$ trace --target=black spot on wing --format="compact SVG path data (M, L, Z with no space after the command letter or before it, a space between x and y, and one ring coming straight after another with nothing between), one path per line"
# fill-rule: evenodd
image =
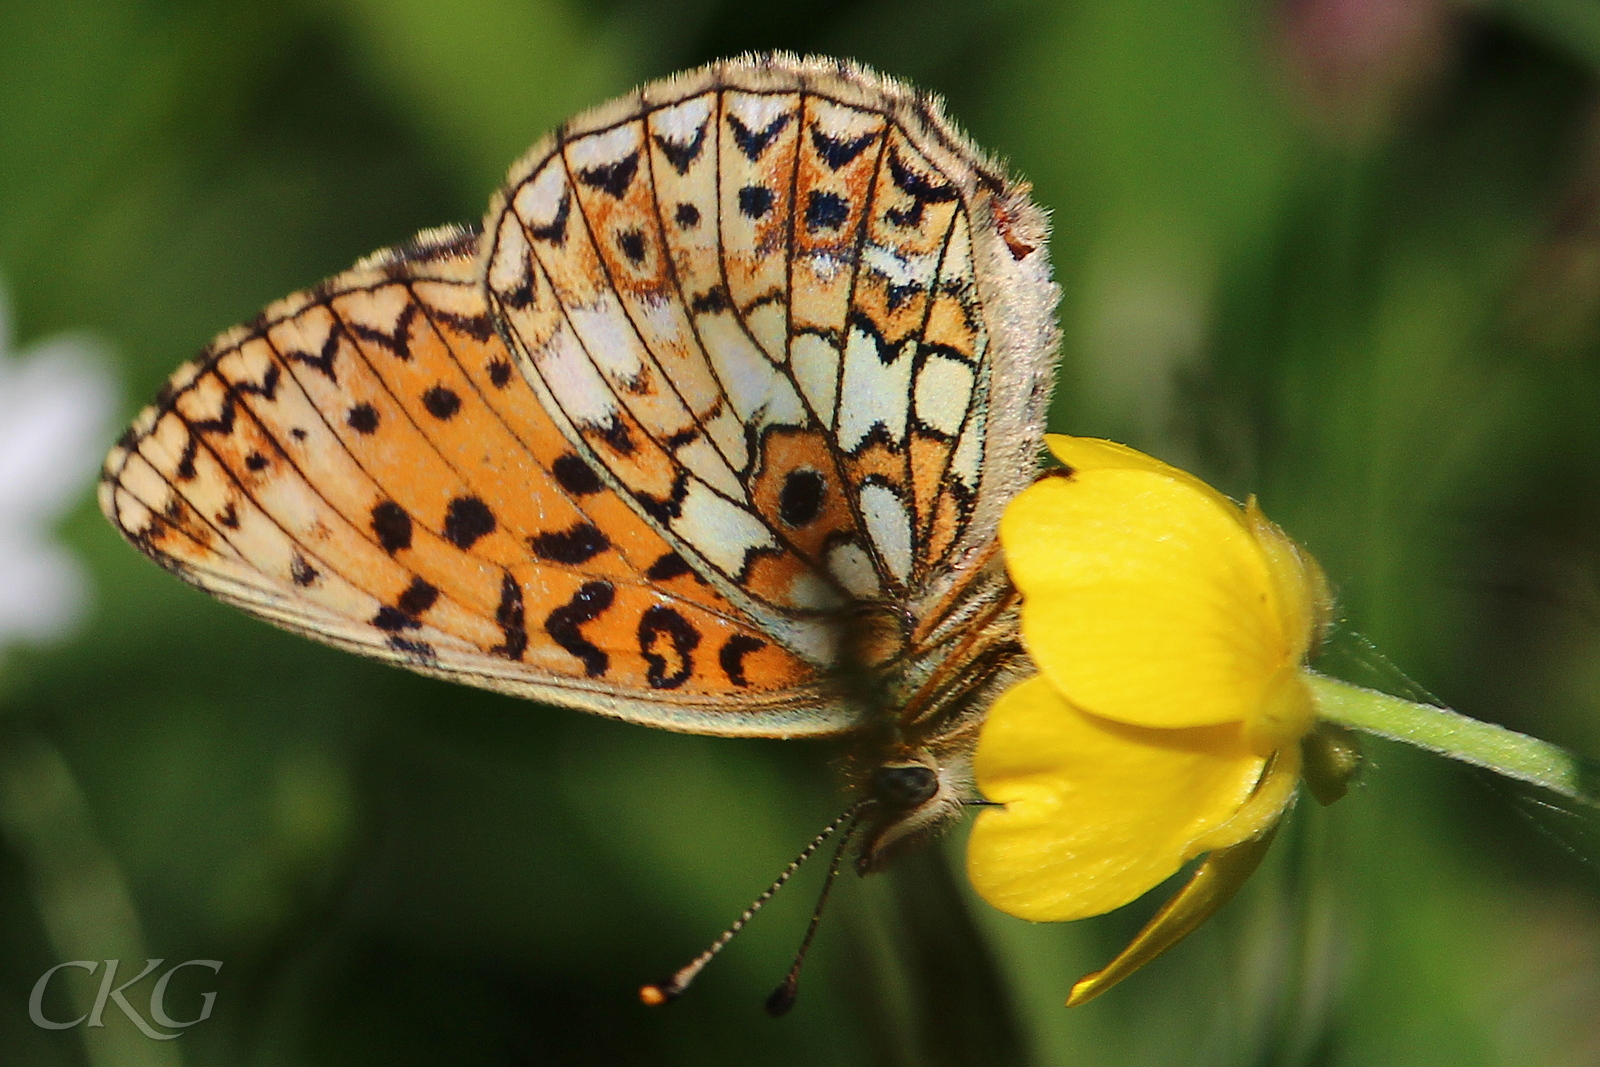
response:
M198 436L192 431L188 436L182 453L175 469L175 474L179 481L192 481L196 476L195 462L199 445Z
M774 199L774 192L765 186L747 185L740 189L737 195L740 212L751 219L761 219L771 210Z
M614 587L609 582L593 581L582 585L567 603L553 609L547 617L544 626L546 633L562 648L576 657L583 663L586 675L591 678L603 676L609 668L609 656L583 636L579 627L597 618L612 605L615 597Z
M789 472L779 493L779 517L790 527L798 528L810 524L820 515L826 495L826 480L822 474L813 470L797 469Z
M719 314L729 309L731 302L725 288L721 286L714 286L704 293L694 296L691 301L691 310L697 314Z
M413 531L411 517L397 502L383 501L373 507L371 514L371 524L382 548L391 555L401 550L411 548Z
M541 558L553 562L568 565L580 564L609 549L612 545L599 528L590 523L579 521L566 530L545 532L529 537L528 542L533 552Z
M850 211L848 203L840 195L831 192L814 190L809 193L805 214L805 223L808 230L825 230L836 231L847 221Z
M480 342L488 340L495 332L494 322L489 314L462 315L436 308L431 308L428 315L437 322L443 324Z
M660 604L652 606L642 613L638 629L640 651L647 664L646 677L652 687L658 689L673 689L681 686L693 673L692 653L701 641L701 634L675 609Z
M563 489L575 496L582 496L597 493L604 489L604 484L598 474L577 453L567 452L558 457L552 465L552 472Z
M646 256L646 244L645 237L642 231L635 227L617 233L617 242L620 249L629 260L636 265L644 264Z
M495 517L489 507L479 498L471 496L452 498L447 507L443 527L444 536L459 548L468 549L480 539L493 531L496 525Z
M636 450L637 446L629 430L618 415L613 414L608 422L602 425L586 427L598 436L616 453L623 456L631 456Z
M245 457L245 465L248 470L252 472L259 472L267 468L269 462L267 458L259 452L252 451Z
M534 301L533 282L531 276L525 274L521 283L514 288L507 290L500 294L506 305L516 310L521 310L530 306ZM554 242L559 246L562 242Z
M347 414L346 423L352 429L361 434L371 434L376 430L379 424L379 414L371 404L365 403L359 403L350 408Z
M650 517L663 525L682 516L682 503L686 499L688 486L686 473L680 471L676 476L670 496L663 499L644 492L637 491L633 494L641 509Z
M320 574L301 553L295 552L292 557L290 567L292 579L297 586L307 587L315 583Z
M380 609L370 621L372 625L383 631L394 633L410 628L418 628L421 624L415 619L407 616L394 607L386 605Z
M504 388L510 381L512 370L511 364L505 360L496 360L488 364L487 369L488 376L492 384L498 388Z
M694 204L680 201L675 210L674 218L680 229L690 229L698 225L701 220L701 212Z
M750 683L744 672L744 657L765 647L767 642L753 636L744 634L733 634L725 641L718 653L719 663L731 684L741 687L748 687Z
M226 528L236 530L240 528L240 522L235 504L231 502L215 516L217 522Z
M401 631L420 628L418 617L437 601L439 590L421 578L413 578L412 582L398 597L395 604L382 606L370 622L373 626L390 633L397 633Z
M433 606L439 595L439 590L431 584L420 578L415 578L397 600L396 606L407 615L418 616Z
M461 400L457 393L442 385L435 385L427 390L421 398L425 409L434 417L442 421L451 419L461 408Z
M388 639L389 646L402 654L410 661L420 666L433 667L438 666L438 658L436 650L429 642L404 638L392 634Z
M654 561L645 574L648 579L655 582L661 582L692 573L692 569L686 560L676 551L668 551Z

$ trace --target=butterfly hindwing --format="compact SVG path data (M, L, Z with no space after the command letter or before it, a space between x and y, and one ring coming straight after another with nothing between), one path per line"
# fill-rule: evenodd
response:
M962 563L992 541L1000 507L1034 470L1055 337L1042 216L1025 195L944 120L935 101L858 68L814 61L768 60L722 64L660 83L576 119L525 156L486 219L485 285L524 371L573 443L733 603L804 656L828 663L826 620L851 601L916 607L942 602L966 580Z

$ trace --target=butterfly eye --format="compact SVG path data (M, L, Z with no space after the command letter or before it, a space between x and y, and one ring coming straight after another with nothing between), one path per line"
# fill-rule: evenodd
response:
M890 765L879 767L874 773L872 779L872 795L881 803L890 808L908 810L919 806L935 795L939 786L936 772L928 766L919 763L906 765Z

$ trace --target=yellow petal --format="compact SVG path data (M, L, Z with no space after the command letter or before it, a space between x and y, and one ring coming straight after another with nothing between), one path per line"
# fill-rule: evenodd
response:
M1237 514L1238 505L1204 481L1185 471L1123 444L1103 439L1046 434L1045 441L1052 454L1070 470L1115 469L1132 469L1149 471L1177 480L1207 497L1230 514Z
M1146 467L1090 467L1036 483L1017 497L1003 515L1000 532L1009 571L1022 596L1022 636L1035 663L1067 700L1095 714L1136 725L1173 728L1238 722L1253 718L1296 669L1303 644L1286 636L1270 563L1239 508L1213 491L1197 492L1193 480Z
M1229 819L1221 825L1197 837L1191 844L1187 859L1204 852L1228 848L1264 834L1278 822L1294 797L1302 766L1300 746L1292 745L1271 755L1267 766L1249 797Z
M1264 515L1252 496L1246 507L1245 519L1254 534L1267 562L1286 632L1294 644L1293 654L1297 663L1314 653L1331 621L1332 598L1325 575L1317 561Z
M1031 921L1065 921L1107 912L1128 903L1173 874L1249 808L1266 761L1249 750L1237 724L1178 730L1133 727L1085 714L1064 701L1046 679L1037 676L1012 687L994 703L980 735L973 768L984 796L1005 806L982 811L969 841L968 874L979 895L999 909Z
M1073 1007L1093 999L1159 956L1194 931L1232 897L1254 871L1266 853L1276 830L1275 823L1265 833L1237 845L1212 852L1180 891L1170 898L1121 953L1104 968L1079 980L1072 989L1065 1006Z

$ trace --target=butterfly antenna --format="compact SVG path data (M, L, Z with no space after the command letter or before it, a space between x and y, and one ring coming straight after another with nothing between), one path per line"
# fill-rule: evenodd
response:
M665 1004L681 996L704 968L748 923L826 841L847 824L852 831L863 802L858 801L822 830L785 868L769 887L758 896L730 926L701 953L665 981L643 985L638 992L641 1002L649 1006ZM839 862L837 854L833 865L836 870ZM811 934L807 932L806 943L810 941ZM833 876L830 872L829 884Z
M784 979L765 1002L765 1009L770 1016L779 1017L785 1014L793 1007L798 995L798 979L810 947L820 924L823 912L840 869L849 842L858 824L859 813L857 804L841 818L844 827L806 931L789 970Z

